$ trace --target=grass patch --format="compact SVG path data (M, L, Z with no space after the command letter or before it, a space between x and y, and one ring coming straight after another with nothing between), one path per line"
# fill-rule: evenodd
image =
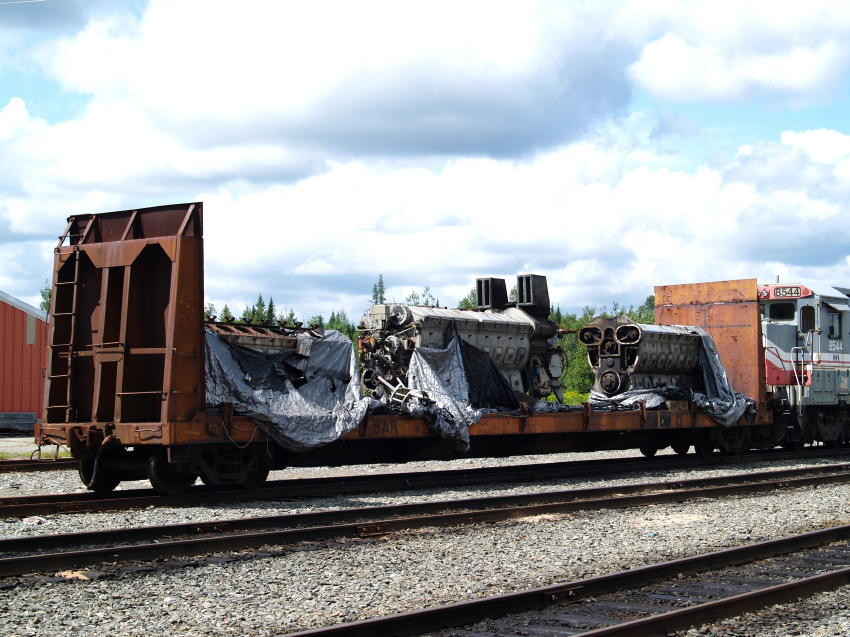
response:
M32 452L0 451L0 460L8 460L29 459L32 453ZM55 457L55 450L50 447L42 448L42 459L51 459ZM59 458L66 458L71 457L71 452L66 449L60 449L58 455ZM37 454L32 456L35 460Z

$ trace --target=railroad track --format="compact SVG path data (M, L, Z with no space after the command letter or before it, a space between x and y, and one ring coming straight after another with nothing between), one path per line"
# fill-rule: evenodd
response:
M47 458L43 459L18 459L0 460L0 473L19 472L27 472L44 471L66 469L76 469L77 465L77 460L70 458Z
M608 509L764 492L782 488L798 488L824 484L850 482L850 465L842 465L839 470L817 469L774 471L741 476L516 495L417 503L216 521L118 529L69 534L41 535L0 540L0 576L12 576L88 566L105 562L134 562L246 549L385 535L392 532L427 527L453 526L583 510ZM75 550L56 551L70 546Z
M301 478L268 482L263 488L252 491L208 488L201 486L192 487L186 494L175 496L157 495L150 489L118 491L102 496L90 492L0 497L0 518L61 513L102 512L161 506L185 506L306 497L395 492L429 488L470 486L501 483L515 483L570 478L679 469L712 468L764 461L842 458L850 454L850 449L809 449L797 452L754 453L737 456L716 455L706 459L693 456L667 456L656 458L611 459L529 464L522 465L316 478Z
M598 637L660 635L734 616L769 605L795 600L850 583L850 524L739 547L550 586L291 634L287 637L362 637L376 635L420 635L425 633L443 637L528 636L580 635Z

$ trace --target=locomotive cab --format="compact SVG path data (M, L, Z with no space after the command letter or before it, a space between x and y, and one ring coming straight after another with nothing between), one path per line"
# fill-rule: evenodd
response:
M807 442L818 440L831 445L841 444L848 439L847 422L847 402L850 391L850 354L846 348L850 339L850 289L836 288L820 292L802 285L759 285L759 293L765 361L765 379L768 390L781 399L797 430L798 441Z

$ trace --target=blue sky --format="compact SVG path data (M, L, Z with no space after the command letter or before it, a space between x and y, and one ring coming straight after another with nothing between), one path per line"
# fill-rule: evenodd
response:
M513 276L521 271L548 275L552 302L570 310L587 304L638 303L658 284L750 277L850 286L850 117L850 9L845 3L709 2L366 2L362 3L187 0L47 0L0 7L0 288L33 303L51 267L52 243L67 215L194 200L205 201L207 300L239 311L260 293L303 316L344 309L354 320L365 310L371 283L381 271L395 300L427 285L449 306L465 295L477 276Z

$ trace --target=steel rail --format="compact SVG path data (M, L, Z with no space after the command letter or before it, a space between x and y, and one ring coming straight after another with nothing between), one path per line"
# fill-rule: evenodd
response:
M632 637L636 635L667 635L671 631L684 629L722 619L735 616L767 606L795 600L850 583L850 567L848 567L798 580L755 590L653 616L633 620L609 627L582 632L584 637Z
M553 605L637 587L670 578L756 561L850 538L850 524L811 532L612 573L508 594L461 602L327 627L291 633L286 637L370 637L374 635L392 635L405 636L472 624L479 621L528 611L548 608ZM707 603L688 620L684 616L688 608L668 614L669 619L676 621L675 628L652 627L649 622L653 617L637 620L623 632L613 632L627 624L581 633L585 635L652 635L731 615L758 607L791 599L846 583L850 574L850 569L841 569L823 575L774 587L770 594L764 590L747 602L741 594L729 599L727 609L722 612L720 601ZM798 592L793 591L795 583L799 586Z
M78 461L72 458L58 458L54 459L46 458L41 460L29 459L14 459L0 460L0 473L22 472L30 472L69 469L76 469Z
M84 550L16 555L0 559L0 576L9 576L60 568L77 568L106 561L128 561L201 554L219 551L323 540L375 536L414 528L459 525L498 521L535 515L618 508L763 492L783 488L795 488L839 482L850 482L850 470L836 473L811 475L803 477L777 477L775 472L767 472L758 479L755 475L684 481L677 483L659 483L569 491L502 496L372 507L160 526L14 538L0 540L0 553L20 553L26 551L109 542L119 543ZM205 536L170 540L176 535L199 535ZM277 527L272 530L245 532L253 529ZM133 540L149 542L145 544L127 544Z
M418 489L532 481L678 469L711 468L766 461L840 458L849 454L850 450L809 450L802 452L785 452L724 456L719 454L707 459L701 459L694 456L670 456L659 458L610 459L515 465L504 467L490 467L314 478L300 478L268 482L263 488L254 491L193 487L185 494L177 496L156 495L149 489L120 491L102 497L92 493L66 493L30 496L12 496L0 498L0 517L39 515L59 513L104 512L156 506L189 506L207 503L237 502L331 495L394 492Z

